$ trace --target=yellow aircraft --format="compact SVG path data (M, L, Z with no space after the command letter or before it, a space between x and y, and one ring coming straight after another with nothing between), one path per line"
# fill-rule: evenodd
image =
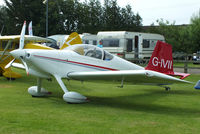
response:
M7 78L8 79L15 80L13 79L20 78L21 76L21 75L17 73L12 71L10 67L8 68L5 67L8 63L14 59L9 53L11 51L19 48L20 35L16 35L12 36L0 36L0 76L3 76ZM45 38L36 36L25 35L24 40L25 40L25 44L24 49L46 49L51 50L56 49L51 47L52 44L55 44L55 40L49 38ZM67 40L65 41L63 46L66 46L61 48L62 49L68 46L76 44L82 44L81 38L79 37L78 33L74 32L75 33L70 34ZM20 61L16 61L14 62L18 62Z

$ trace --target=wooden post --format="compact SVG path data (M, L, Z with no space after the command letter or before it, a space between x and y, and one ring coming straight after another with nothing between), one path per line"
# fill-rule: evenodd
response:
M188 63L187 59L188 55L186 53L185 57L184 68L184 73L188 73Z

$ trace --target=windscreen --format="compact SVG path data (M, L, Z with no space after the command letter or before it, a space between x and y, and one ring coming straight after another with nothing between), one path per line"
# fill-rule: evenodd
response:
M109 53L100 48L93 45L85 44L79 44L77 45L73 45L66 48L72 50L75 52L81 55L82 55L98 59L105 60L110 60L114 57Z

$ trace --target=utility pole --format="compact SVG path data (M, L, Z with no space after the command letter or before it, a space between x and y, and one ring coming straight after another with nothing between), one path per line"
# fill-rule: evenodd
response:
M48 0L46 0L46 37L48 37Z

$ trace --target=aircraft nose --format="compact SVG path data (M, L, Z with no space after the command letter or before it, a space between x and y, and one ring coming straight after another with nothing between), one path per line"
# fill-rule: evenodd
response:
M16 58L17 59L22 58L22 60L25 56L25 51L23 50L21 50L17 49L19 50L14 50L10 52L12 56Z

